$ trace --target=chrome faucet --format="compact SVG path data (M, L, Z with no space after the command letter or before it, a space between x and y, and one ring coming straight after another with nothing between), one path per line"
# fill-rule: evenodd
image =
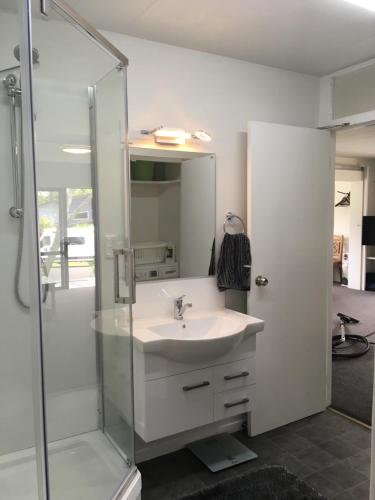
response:
M182 295L174 300L174 318L177 320L184 320L183 315L186 309L192 307L192 303L188 303L184 304L183 301L183 297L184 299L185 295Z

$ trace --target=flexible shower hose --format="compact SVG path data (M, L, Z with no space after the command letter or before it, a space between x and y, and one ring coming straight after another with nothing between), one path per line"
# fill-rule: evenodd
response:
M21 269L23 252L24 232L24 200L25 196L24 189L24 161L22 149L23 140L22 133L22 126L21 128L21 147L20 176L21 207L22 212L19 218L18 241L18 245L16 263L15 277L14 282L14 291L16 299L20 306L27 310L31 307L22 299L20 291L20 285Z
M24 165L23 150L22 146L23 142L22 127L21 128L21 147L20 149L21 153L20 169L21 167L20 176L21 210L22 210L19 220L18 241L18 245L16 263L16 267L14 281L14 291L16 299L20 306L28 311L31 307L24 301L21 295L20 289L21 271L23 253L24 233L24 202L25 198ZM42 300L44 304L47 300L48 292L48 284L43 287L43 295ZM21 120L22 123L22 117Z

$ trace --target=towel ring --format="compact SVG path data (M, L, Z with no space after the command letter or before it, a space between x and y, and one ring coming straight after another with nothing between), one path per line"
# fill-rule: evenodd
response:
M243 220L241 217L230 212L228 212L225 217L225 219L223 225L223 229L224 233L227 233L226 228L227 223L231 223L233 219L237 219L241 223L242 227L241 233L244 234L245 232L245 225Z

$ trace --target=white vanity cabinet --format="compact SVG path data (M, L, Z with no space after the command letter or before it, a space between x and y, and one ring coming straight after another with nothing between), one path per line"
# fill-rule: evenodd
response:
M255 334L243 341L240 345L225 356L197 365L175 362L158 354L139 352L136 348L134 354L135 376L135 428L138 435L146 442L152 441L228 418L238 414L250 412L255 405Z

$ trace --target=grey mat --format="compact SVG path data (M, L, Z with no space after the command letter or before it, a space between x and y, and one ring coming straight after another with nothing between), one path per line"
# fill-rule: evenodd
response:
M326 500L323 496L318 493L303 481L287 471L284 467L276 466L271 466L252 471L247 473L218 483L190 495L179 497L179 500Z
M371 426L374 364L374 345L370 351L362 357L350 359L333 360L332 375L332 407ZM347 332L365 335L375 332L375 292L365 292L354 290L339 286L333 286L333 334L338 334L339 324L336 314L340 312L359 319L361 323L347 326ZM368 340L375 341L375 335L371 335Z

